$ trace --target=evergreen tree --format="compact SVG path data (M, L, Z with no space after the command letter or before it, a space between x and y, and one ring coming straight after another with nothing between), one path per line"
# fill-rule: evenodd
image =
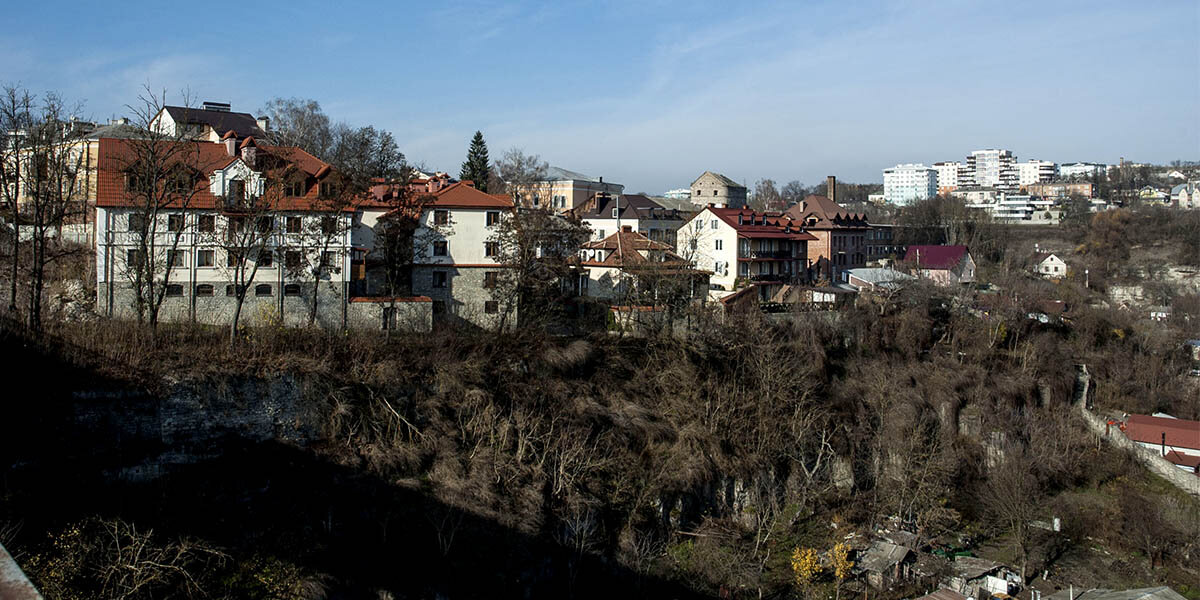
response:
M483 192L487 192L488 183L490 172L488 150L481 131L477 131L472 140L468 153L467 159L462 165L459 180L464 181L473 181L476 188Z

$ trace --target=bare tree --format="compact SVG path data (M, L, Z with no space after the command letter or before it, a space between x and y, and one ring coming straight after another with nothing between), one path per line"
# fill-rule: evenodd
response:
M787 206L784 202L780 193L778 190L774 181L770 179L761 179L756 183L751 201L751 207L759 211L779 211L786 210Z
M78 111L78 106L70 110L56 93L47 93L35 108L33 96L9 86L0 102L0 117L3 121L6 137L2 172L5 201L13 221L13 278L10 307L15 308L16 289L21 238L28 238L30 254L28 273L29 291L27 321L33 331L40 331L42 326L42 304L47 268L69 255L83 251L80 247L63 242L62 226L85 216L87 187L84 142L72 125L68 115Z
M496 243L498 262L503 266L491 291L492 297L497 301L500 313L497 329L502 330L511 324L514 316L524 324L543 323L555 316L566 297L574 295L572 277L578 276L578 249L590 236L590 230L580 222L556 215L541 209L517 208L500 221L488 242Z
M33 127L35 99L28 91L11 85L6 85L0 98L0 133L4 134L0 142L0 194L8 223L11 227L11 262L9 312L17 311L17 303L20 257L20 201L22 190L21 185L24 163L21 157L26 154L27 132Z
M508 148L495 165L496 174L503 185L503 189L496 188L493 193L506 192L513 196L514 203L520 206L540 207L542 200L539 195L542 191L540 183L544 181L549 165L537 155L527 154L520 148ZM488 189L493 189L490 184Z
M139 135L123 141L116 163L110 167L123 171L128 212L128 234L133 248L127 254L123 270L132 287L134 306L139 323L147 323L153 333L157 331L161 309L175 270L184 266L184 254L179 250L187 230L186 215L200 189L208 182L205 175L214 165L204 165L199 144L191 140L192 132L182 126L170 132L155 126L155 118L166 105L166 92L157 94L147 88L139 98L138 105L128 107L134 115Z

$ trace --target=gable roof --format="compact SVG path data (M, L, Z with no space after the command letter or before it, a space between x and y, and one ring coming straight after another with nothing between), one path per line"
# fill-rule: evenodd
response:
M866 571L884 572L897 563L904 561L913 552L908 548L883 541L875 541L859 559L859 567Z
M914 264L920 268L934 269L938 270L947 269L952 269L961 263L966 257L968 253L967 245L918 245L909 246L903 260Z
M433 200L427 205L436 208L482 208L511 209L514 205L510 197L504 194L489 194L462 182L458 182L444 188L433 194Z
M1196 449L1200 450L1200 421L1195 421L1157 417L1146 415L1129 415L1126 421L1125 433L1128 438L1135 441L1152 444L1162 444L1164 434L1167 445L1177 447Z
M581 173L572 171L555 166L551 166L546 169L543 181L555 181L572 180L581 181L598 182L598 179L592 177Z
M620 207L619 216L623 219L646 219L650 218L665 219L683 219L678 210L668 209L649 197L640 194L624 195L617 196L605 195L595 197L573 211L579 219L612 219L612 208Z
M693 186L706 176L711 176L719 181L723 185L733 188L739 188L746 189L744 186L729 178L719 173L709 171L705 171L690 184Z
M233 131L239 138L254 135L262 136L266 133L260 128L254 116L248 113L244 113L174 106L164 106L163 111L167 112L174 121L180 124L200 124L209 126L218 133Z
M133 206L133 202L126 192L126 172L131 162L137 159L138 146L148 143L160 144L165 147L183 146L178 164L197 170L205 179L196 183L196 192L188 199L187 208L203 210L221 207L220 200L211 193L208 180L216 171L223 170L241 160L240 156L229 156L224 143L192 141L184 142L171 141L151 142L129 139L101 138L98 142L96 206L113 207ZM273 159L317 180L332 172L330 166L298 147L255 145L257 159L265 165ZM319 185L311 185L303 197L286 197L276 200L277 210L320 210ZM262 173L263 168L253 169Z

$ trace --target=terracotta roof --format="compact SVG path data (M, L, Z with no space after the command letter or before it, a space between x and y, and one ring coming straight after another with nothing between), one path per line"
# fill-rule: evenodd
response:
M101 138L99 142L97 178L98 182L96 205L102 207L132 206L132 200L126 192L126 172L130 163L136 159L138 145L149 142L124 139ZM209 178L216 171L226 168L238 160L240 156L229 156L225 144L210 142L164 142L156 142L165 146L188 145L187 151L179 153L181 163L198 170L203 177L198 178L196 192L189 200L188 207L202 210L220 208L220 200L210 192ZM322 171L329 172L327 164L301 149L294 147L258 146L257 160L261 165L273 162L287 164L311 177L320 180ZM320 208L319 185L310 185L304 197L284 197L277 202L277 210L314 210Z
M1183 466L1195 469L1200 465L1200 456L1183 454L1173 450L1164 455L1164 458L1175 465Z
M740 237L755 239L761 238L772 239L788 239L802 241L816 241L816 237L804 231L801 224L778 212L757 212L748 208L721 208L710 206L706 210L710 212L735 229Z
M514 204L510 197L504 194L489 194L469 185L459 182L446 187L433 194L434 199L429 206L441 208L513 208Z
M1200 450L1200 421L1195 421L1143 415L1130 415L1126 421L1125 433L1128 438L1135 441L1151 444L1159 444L1163 442L1163 434L1165 434L1165 442L1169 446Z
M909 246L903 261L915 264L920 268L939 269L951 269L955 267L964 259L968 252L967 245L916 245Z

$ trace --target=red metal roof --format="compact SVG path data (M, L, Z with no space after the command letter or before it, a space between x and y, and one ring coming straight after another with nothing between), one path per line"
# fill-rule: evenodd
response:
M921 268L936 269L951 269L957 266L966 256L968 250L966 245L917 245L908 247L904 261L912 263Z
M1135 441L1151 444L1162 444L1165 435L1165 442L1168 446L1200 450L1200 421L1195 421L1143 415L1130 415L1126 421L1125 433L1128 438Z

